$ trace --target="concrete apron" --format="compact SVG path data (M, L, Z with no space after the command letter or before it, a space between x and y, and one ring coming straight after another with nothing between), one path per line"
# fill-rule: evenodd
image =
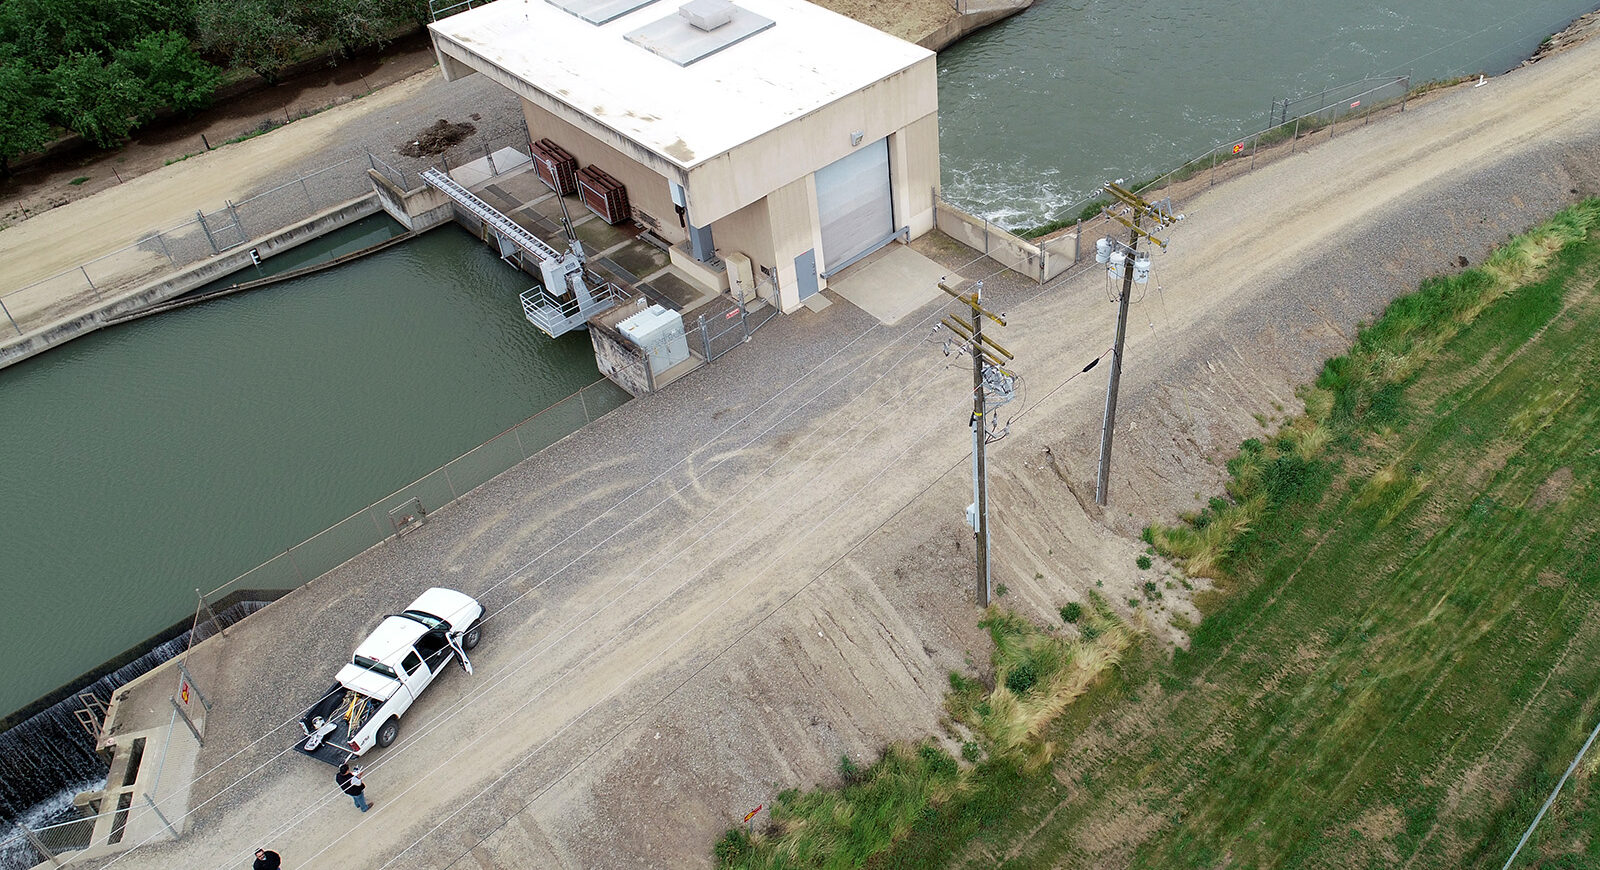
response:
M951 271L904 244L892 244L829 280L830 290L873 316L886 325L894 325L931 302L945 297L937 285Z

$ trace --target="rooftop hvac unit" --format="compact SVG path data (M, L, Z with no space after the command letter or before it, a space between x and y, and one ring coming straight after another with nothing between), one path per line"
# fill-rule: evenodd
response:
M578 164L575 158L547 137L533 144L533 156L537 176L559 194L567 195L577 192L577 180Z
M659 305L653 305L643 311L629 317L618 324L618 331L648 355L652 373L660 373L690 357L681 316L678 312L667 309Z
M679 14L693 26L703 31L712 31L732 21L735 7L730 0L691 0L679 8Z
M578 189L584 204L603 220L610 224L617 224L632 217L625 186L593 164L578 171Z

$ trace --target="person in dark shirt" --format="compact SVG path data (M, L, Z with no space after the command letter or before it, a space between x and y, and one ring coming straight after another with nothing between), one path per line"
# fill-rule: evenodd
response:
M364 796L364 783L360 776L361 768L357 767L352 769L348 764L341 764L336 772L335 781L342 791L353 798L354 804L363 812L367 812L372 806L366 800Z
M253 870L278 870L281 866L281 858L278 852L258 848L255 853L255 860L253 864Z

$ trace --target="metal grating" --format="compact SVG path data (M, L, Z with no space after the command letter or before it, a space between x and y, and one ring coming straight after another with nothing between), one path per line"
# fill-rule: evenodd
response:
M502 239L508 240L541 260L560 260L562 255L528 231L460 185L436 168L429 168L420 174L424 182L446 194L461 207L488 223Z
M656 0L546 0L551 4L593 25L602 25L650 4Z
M736 44L774 26L775 21L733 4L728 22L708 31L698 28L682 15L677 12L639 28L625 35L628 41L677 64L685 67Z

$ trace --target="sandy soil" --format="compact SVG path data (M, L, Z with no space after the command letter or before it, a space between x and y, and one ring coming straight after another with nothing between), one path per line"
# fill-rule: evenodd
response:
M292 867L704 867L718 833L783 788L832 781L841 753L865 761L890 739L938 734L946 671L982 672L984 641L968 598L972 538L959 519L968 500L967 371L927 339L932 307L890 331L839 301L822 312L780 318L739 351L668 390L629 405L432 516L425 530L374 550L273 605L212 645L205 683L217 703L202 760L201 805L182 842L148 845L114 862L122 867L236 867L258 843L278 848ZM1109 510L1090 504L1105 370L1074 376L1109 344L1115 313L1103 274L1091 269L1041 289L933 236L917 247L986 286L986 297L1011 317L1003 336L1028 381L1008 413L1011 434L991 451L997 581L1010 589L1004 603L1048 620L1055 607L1098 590L1124 611L1150 573L1134 566L1143 524L1170 519L1217 491L1234 446L1297 410L1294 389L1349 343L1357 325L1424 276L1478 260L1496 243L1600 186L1600 89L1588 87L1600 50L1593 42L1478 88L1460 88L1177 203L1188 216L1133 311ZM472 677L451 674L406 719L400 744L370 757L370 793L380 809L363 816L331 788L329 769L284 751L294 699L313 698L350 642L392 603L438 581L482 595L494 613ZM1180 588L1130 616L1158 629L1184 605Z

